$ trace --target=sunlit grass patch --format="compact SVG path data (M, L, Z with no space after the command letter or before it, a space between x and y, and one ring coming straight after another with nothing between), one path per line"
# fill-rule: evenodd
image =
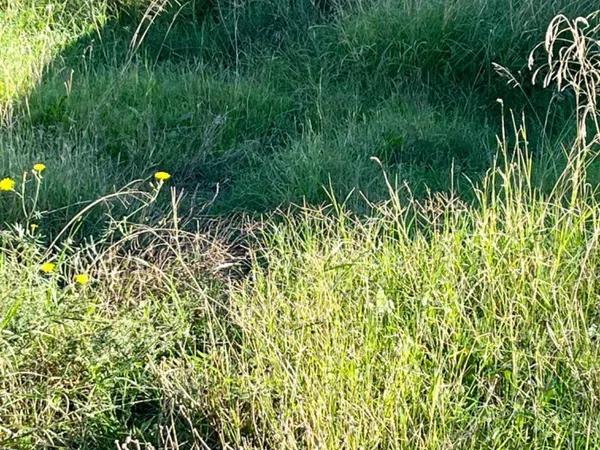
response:
M41 81L47 66L64 47L81 35L90 32L97 26L101 26L103 19L104 3L85 5L83 3L76 7L69 9L66 4L58 2L29 2L20 0L15 2L10 2L0 10L0 108L1 118L6 120L7 104L17 101L32 90Z
M41 178L39 162L32 171L34 179L24 177L12 188L1 192L3 197L14 197L22 204L24 216L21 221L0 232L0 283L3 287L0 299L0 444L12 448L27 448L59 445L71 448L105 448L129 436L138 436L157 445L163 437L163 425L187 433L180 414L165 396L154 367L164 361L195 351L204 335L204 326L224 288L221 268L231 266L233 260L226 245L218 238L181 229L175 213L157 224L149 225L144 214L171 178L167 171L157 171L149 184L137 182L82 207L50 243L31 219L42 223L48 211L29 210L36 205L36 193L50 180ZM115 199L130 206L126 215L110 219L101 238L81 240L73 238L79 222L94 207L109 211L108 204Z

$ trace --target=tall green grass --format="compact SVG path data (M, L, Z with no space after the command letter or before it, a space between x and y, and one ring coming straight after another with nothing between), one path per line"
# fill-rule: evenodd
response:
M486 188L479 207L471 209L456 199L438 199L424 206L390 204L379 208L375 217L360 222L342 211L311 210L272 229L250 281L233 297L232 316L241 337L226 350L215 350L218 359L215 379L197 381L194 367L183 370L174 383L178 390L194 393L188 401L191 407L215 410L223 441L235 448L540 448L596 448L599 441L596 328L598 291L598 204L579 201L566 208L556 201L541 198L508 182L495 193ZM526 167L511 167L509 172L500 172L492 177L527 180ZM209 383L209 404L198 400Z
M553 145L563 144L565 162L555 177L544 166L559 157L539 155L540 130L504 106L495 150L490 145L490 119L477 109L479 99L495 92L490 83L462 90L463 77L452 46L460 35L422 24L468 27L454 19L468 12L476 31L482 16L521 31L530 26L529 3L510 4L502 16L496 2L361 2L317 14L281 42L260 42L260 13L290 20L310 4L216 3L222 21L205 27L237 32L231 52L215 52L215 66L201 60L160 62L151 46L132 60L119 42L101 44L103 63L78 65L71 84L63 85L51 64L42 84L14 110L0 136L7 177L27 171L31 188L40 185L39 212L66 205L34 229L16 192L0 192L3 226L0 235L0 448L163 449L359 449L600 448L599 320L600 206L590 170L598 149L597 73L597 16L583 20L555 19L545 47L537 49L548 84L559 83L557 96L576 101L572 129ZM349 23L406 19L385 9L426 16L422 23L403 22L422 42L401 35L389 49L402 50L406 39L429 51L398 63L399 54L377 50L378 35L395 29L375 24L365 37L346 47L355 58L320 52ZM260 217L205 217L205 199L215 202L216 183L229 195L217 208L273 209L292 201L304 205ZM173 171L172 183L192 187L195 171L208 186L206 193L187 199L146 177L157 168ZM462 109L456 99L442 103L439 84L410 82L415 65L438 83L448 74L454 94L473 92ZM86 214L69 219L91 199L105 219L92 222L92 234L85 239L75 233ZM117 29L141 11L134 5L112 25ZM47 162L43 177L29 174L32 162ZM310 63L305 73L291 62L293 54ZM100 197L128 180L140 177L117 194ZM53 272L40 270L48 260L57 264ZM56 68L70 59L67 51L55 61ZM89 275L90 283L77 283L77 273ZM484 42L480 31L467 42ZM90 43L86 35L71 50ZM472 60L465 70L475 70L480 62ZM324 38L310 42L312 31ZM243 42L244 54L234 51Z
M516 159L507 158L491 170L479 192L477 205L471 206L454 197L436 196L424 203L402 201L393 190L389 203L374 205L371 216L361 219L337 202L324 209L307 208L300 214L281 217L260 229L260 243L250 252L250 274L229 286L203 273L220 273L238 260L227 251L211 252L206 245L190 245L176 230L139 229L154 237L133 255L128 245L119 246L88 268L96 281L86 288L74 288L67 275L76 260L86 266L88 259L64 259L60 273L49 277L39 274L40 248L25 237L4 236L0 273L3 280L2 443L9 448L64 446L71 448L108 448L110 440L134 439L157 448L489 448L596 448L599 441L600 419L597 406L599 217L597 200L587 188L571 196L572 177L567 179L550 197L531 187L531 156L521 152Z

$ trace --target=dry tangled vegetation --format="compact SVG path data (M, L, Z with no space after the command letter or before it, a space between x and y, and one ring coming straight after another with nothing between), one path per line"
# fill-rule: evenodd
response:
M596 183L599 146L600 13L593 13L593 2L556 2L555 6L482 0L281 2L267 0L59 2L23 0L0 4L0 162L0 449L57 448L138 450L227 449L600 449L600 212Z

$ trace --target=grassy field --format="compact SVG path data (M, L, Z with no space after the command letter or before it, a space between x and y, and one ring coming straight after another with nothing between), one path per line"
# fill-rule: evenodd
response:
M0 0L0 449L206 450L211 449L600 449L600 263L599 142L600 18L595 1L425 0L100 0Z

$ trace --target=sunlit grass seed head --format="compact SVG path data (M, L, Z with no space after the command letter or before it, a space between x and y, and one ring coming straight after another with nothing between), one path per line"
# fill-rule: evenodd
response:
M48 274L55 272L56 268L57 267L55 263L50 262L46 262L42 264L41 263L40 270L42 272Z
M46 165L42 163L35 163L33 167L33 171L38 174L40 174L46 170Z
M16 184L15 180L11 178L7 177L0 180L0 191L4 191L6 192L10 191L14 191Z
M159 171L154 174L154 178L158 181L160 182L164 182L170 179L171 177L170 173L163 171Z

